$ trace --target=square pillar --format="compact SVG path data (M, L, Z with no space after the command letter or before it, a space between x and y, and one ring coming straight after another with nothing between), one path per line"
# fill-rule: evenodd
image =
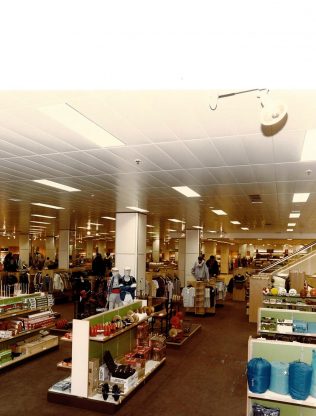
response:
M59 230L59 240L58 261L58 268L63 269L68 269L69 267L69 257L70 253L69 242L69 230L67 229L65 230Z
M46 237L45 246L45 258L50 257L48 258L52 261L55 261L56 253L55 242L55 238L53 237Z
M178 244L178 276L180 280L181 284L181 288L185 286L185 269L186 249L186 241L184 238L180 238Z
M30 248L29 234L20 234L19 237L19 256L20 264L24 263L25 265L29 266Z
M185 285L188 280L193 280L194 278L192 275L191 270L200 253L200 230L196 229L198 230L186 230L186 240L185 238L186 243L185 250L186 250L185 263Z
M137 294L145 292L146 257L146 231L147 217L145 214L137 213L117 213L116 216L115 261L115 265L119 270L120 274L122 275L126 266L131 267L131 275L135 277L137 281Z

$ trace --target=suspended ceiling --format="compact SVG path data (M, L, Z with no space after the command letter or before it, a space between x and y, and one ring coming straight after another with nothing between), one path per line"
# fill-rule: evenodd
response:
M42 235L57 235L60 228L69 228L84 237L87 230L77 227L86 227L88 222L102 224L91 228L91 233L103 233L102 238L109 238L116 222L100 218L105 215L115 217L115 212L131 212L126 206L137 206L149 210L147 223L156 227L147 230L156 233L164 240L173 235L181 236L181 230L201 225L204 237L233 239L282 238L316 239L316 161L300 161L306 130L316 129L316 90L271 90L269 96L283 100L288 105L288 118L278 129L261 127L260 122L261 106L257 91L218 99L216 110L212 109L216 92L208 90L151 90L144 91L100 90L93 91L0 91L0 219L7 233L28 233L31 220L41 220L30 215L37 214L56 216L42 231ZM122 141L125 145L118 147L102 148L44 114L41 108L67 103L83 115ZM66 192L35 183L33 179L47 179L80 189L80 192ZM187 185L201 196L187 199L171 187ZM291 210L299 210L301 214L292 233L286 232ZM294 192L311 192L307 203L292 204ZM56 210L34 206L32 201L61 206L64 210ZM249 195L260 195L263 204L252 204ZM224 210L228 215L224 217L215 215L210 207ZM185 224L169 222L170 217L182 220ZM230 220L238 220L242 225L232 225ZM248 227L250 231L242 231L240 227Z

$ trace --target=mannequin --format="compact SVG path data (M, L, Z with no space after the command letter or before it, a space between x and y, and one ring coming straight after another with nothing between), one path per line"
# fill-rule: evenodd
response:
M119 269L115 268L112 268L112 275L109 286L108 293L108 297L109 309L112 309L116 307L122 306L122 302L120 296L121 289L120 288L122 279L119 273Z
M124 306L133 302L135 296L136 286L136 279L132 276L131 275L131 268L127 265L124 269L124 274L121 280L121 301L122 299Z

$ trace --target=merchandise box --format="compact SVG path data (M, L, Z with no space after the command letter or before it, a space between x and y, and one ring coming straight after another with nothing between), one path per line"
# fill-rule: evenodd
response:
M129 390L137 385L138 381L138 373L136 372L128 378L126 379L119 378L111 376L110 378L110 382L114 384L118 384L122 386L123 388L123 392L125 393Z

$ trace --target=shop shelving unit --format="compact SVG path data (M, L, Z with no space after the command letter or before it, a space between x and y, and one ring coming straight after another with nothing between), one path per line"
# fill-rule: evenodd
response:
M311 363L312 357L312 350L315 349L315 345L311 344L296 343L280 341L269 341L261 338L259 339L254 339L250 336L248 343L248 361L253 358L263 358L269 361L275 361L290 362L300 360L309 364ZM258 403L268 407L275 407L281 409L281 415L292 416L314 416L316 413L316 399L310 396L305 400L298 400L292 399L290 395L285 395L277 394L268 390L262 394L253 393L248 388L247 393L247 416L251 415L252 404Z
M145 373L136 384L122 395L118 401L114 401L110 396L105 402L100 392L89 397L88 379L89 367L89 361L97 357L101 363L105 351L110 351L114 359L116 359L133 350L136 346L137 326L140 323L148 319L147 315L143 315L139 322L133 324L108 336L98 336L94 337L90 336L90 326L110 322L115 315L125 316L129 310L136 311L142 306L142 301L135 301L132 304L101 313L82 320L73 320L72 341L72 360L71 375L68 379L71 383L70 389L61 392L57 390L53 386L48 390L47 397L49 401L88 409L112 414L127 400L129 396L149 378L164 362L165 358L160 361L156 361L150 360L146 362Z
M58 347L58 336L46 335L36 342L27 343L27 340L30 339L41 331L50 329L55 325L51 322L50 324L33 329L21 331L20 333L4 338L0 338L0 351L12 349L14 345L19 342L24 341L25 345L25 352L20 355L15 357L8 361L0 363L0 370L6 368L52 348ZM52 309L47 298L47 306L41 307L37 307L36 299L43 300L41 293L34 293L4 298L0 299L0 309L3 313L0 313L0 321L7 320L11 318L15 319L19 317L31 316Z
M316 338L316 333L287 332L266 330L261 329L261 319L264 317L269 317L277 319L292 320L300 320L309 322L316 323L316 314L313 312L308 312L296 310L277 309L267 308L260 308L258 312L257 333L263 336L265 335L285 335L290 336L294 338L302 337L311 338Z
M286 296L272 295L263 295L263 307L270 308L268 307L275 308L293 309L311 311L316 311L316 297L307 297L303 298L299 295L295 296L291 296L287 295Z

